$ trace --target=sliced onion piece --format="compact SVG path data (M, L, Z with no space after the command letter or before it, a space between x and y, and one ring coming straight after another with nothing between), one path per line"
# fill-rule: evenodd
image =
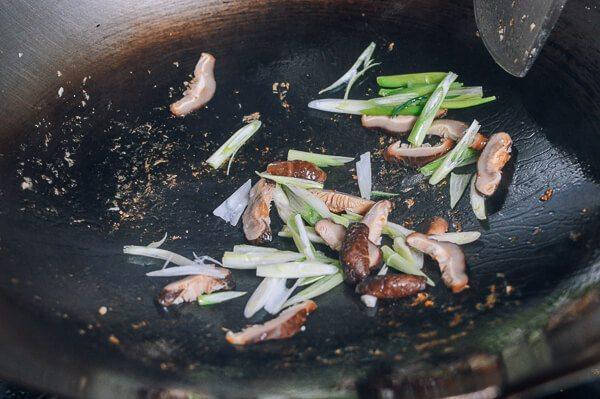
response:
M260 266L256 268L256 275L260 277L296 278L311 277L334 274L338 271L337 267L333 265L319 262L292 262L288 263L284 263L272 265Z
M278 252L279 250L275 248L264 247L245 244L238 244L240 245L235 245L233 249L233 252L240 253L249 253L270 252Z
M259 266L264 265L275 264L295 261L303 258L306 256L301 253L289 251L263 252L244 252L246 253L232 252L229 251L224 253L222 261L223 266L232 269L254 269Z
M275 278L264 278L250 297L244 309L244 315L246 318L250 318L265 306L269 298L273 296L277 289L281 286L282 282L285 288L285 279Z
M434 235L429 236L429 237L438 241L450 242L458 245L462 245L466 244L471 243L479 239L482 233L475 231L471 231L469 232L453 232Z
M158 248L163 245L167 238L167 234L166 231L162 239L158 241L152 242L151 243L147 245L147 247L152 248Z
M356 164L356 169L360 193L362 198L366 199L370 199L371 196L372 186L371 156L369 151L360 156L360 160Z
M461 174L451 173L450 178L449 188L450 192L450 201L451 209L453 209L464 193L472 177L472 174Z
M361 296L361 300L365 305L366 306L372 308L376 306L377 302L377 298L374 296L367 294ZM387 274L388 270L388 266L384 264L382 268L379 270L378 275L381 276Z
M212 212L214 215L219 217L234 226L238 224L239 220L248 204L249 198L249 193L252 185L250 178L228 198Z
M343 282L343 274L338 271L338 272L329 276L326 276L320 279L316 282L298 293L291 298L287 300L283 307L287 307L292 305L303 301L309 299L322 295L331 290Z
M314 188L323 189L323 184L316 181L304 179L285 176L274 175L264 172L256 172L257 175L261 177L275 182L281 184L288 186L293 186L307 189Z
M382 246L381 249L383 253L384 261L388 266L393 268L404 273L415 275L423 276L427 278L427 285L435 286L434 282L426 275L415 265L411 262L409 262L401 256L395 252L388 246Z
M479 220L486 220L487 218L485 204L485 197L480 193L478 191L475 186L476 180L477 178L476 173L471 180L470 191L470 202L474 213Z
M461 156L466 148L470 147L473 142L476 135L480 129L480 125L477 120L474 120L463 136L451 151L447 154L442 163L435 171L429 179L429 183L433 185L437 184L443 179L461 162L462 158Z
M338 79L333 83L327 87L319 91L319 95L327 91L333 90L351 81L352 78L358 73L358 69L362 66L366 68L371 59L376 46L374 42L371 42L367 47L359 56L351 68Z
M237 298L246 294L246 292L236 291L227 291L225 292L220 292L202 295L200 295L197 299L199 305L202 306L212 305L230 300Z
M204 275L217 278L223 278L227 277L229 273L225 269L220 269L210 265L195 264L166 268L146 273L146 276L151 277L170 277L179 276L200 275Z

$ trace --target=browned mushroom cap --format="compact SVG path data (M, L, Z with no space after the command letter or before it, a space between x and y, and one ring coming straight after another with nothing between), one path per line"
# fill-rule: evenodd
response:
M405 144L404 145L399 141L392 144L384 151L384 159L389 162L395 161L397 162L401 162L409 166L419 167L428 163L444 155L453 148L455 142L450 139L442 139L441 143L435 146L425 146L412 148Z
M374 202L369 200L332 190L312 189L311 192L325 203L330 211L334 213L339 213L349 211L360 214L364 214L373 206Z
M249 195L249 204L242 216L244 233L248 241L254 244L260 244L272 240L272 235L270 225L270 210L275 184L264 179L260 179L252 188Z
M421 233L413 233L406 237L407 244L420 251L425 253L437 261L442 274L442 279L447 287L451 288L454 293L457 293L468 287L468 277L465 272L466 270L466 264L463 253L459 246L455 244L447 242L442 242L431 239L426 235Z
M447 232L449 228L449 224L448 223L444 218L438 217L434 217L431 221L428 229L426 234L429 235L443 234Z
M329 219L323 219L315 224L315 230L319 236L323 239L330 248L336 251L340 251L347 230L345 227L334 222ZM369 241L368 249L369 259L369 267L372 269L377 267L383 262L381 250L376 245Z
M271 340L288 338L293 336L299 331L306 321L308 315L318 307L313 300L308 300L291 307L285 310L277 317L263 324L250 326L246 328L241 332L235 333L228 331L226 335L226 339L229 343L237 345L244 345Z
M306 179L316 181L323 183L326 179L327 175L325 171L310 162L299 160L295 160L291 161L283 161L270 163L267 167L267 172L273 175L287 176L292 177Z
M215 57L207 53L202 53L194 71L194 77L185 91L182 98L170 106L171 113L176 116L184 116L200 108L212 99L216 90L216 82L214 76Z
M369 229L365 224L359 223L352 223L348 228L340 249L340 261L344 269L346 283L355 284L369 275L371 271L379 267L383 258L380 249L372 245L368 239Z
M440 119L433 122L427 133L429 135L433 135L457 141L461 139L468 127L464 122L455 120ZM476 150L481 151L485 146L487 142L487 138L481 134L477 133L473 142L470 147Z
M390 133L395 136L400 135L397 133L406 133L412 129L418 117L409 115L387 116L373 116L363 115L361 118L362 125L367 128L378 128ZM446 115L447 111L446 109L439 109L435 117L440 118Z
M316 232L325 242L330 248L336 251L339 251L342 245L342 243L346 234L346 228L343 226L336 223L329 219L322 219L316 223L314 227Z
M510 158L512 141L510 136L504 132L494 134L490 137L487 144L480 155L477 165L477 177L475 185L478 191L484 195L489 196L493 194L499 185L501 178L501 171Z
M219 278L203 275L195 275L176 281L165 286L159 295L158 302L164 306L169 306L179 304L185 302L191 302L196 301L197 297L202 294L215 292L221 290L229 290L234 288L235 284L232 278L231 273L228 269L222 268L217 268L228 273L227 277L223 278Z
M357 285L356 291L361 294L366 294L371 295L377 298L384 299L400 298L416 294L418 292L425 290L426 286L426 277L404 274L388 274L381 276L370 276L366 278Z
M371 208L364 216L360 222L364 224L369 228L369 240L373 243L379 245L381 241L381 234L384 226L387 224L388 216L393 208L392 203L388 200L382 200L374 204Z

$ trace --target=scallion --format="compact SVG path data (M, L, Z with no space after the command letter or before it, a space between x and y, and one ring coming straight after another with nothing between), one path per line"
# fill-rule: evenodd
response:
M422 276L427 278L427 285L435 286L434 282L418 268L413 264L402 257L395 252L388 246L382 246L381 249L383 253L384 260L387 265L399 271L409 274L415 275Z
M299 260L305 257L305 255L301 253L290 251L262 252L251 253L229 252L230 251L223 253L222 263L224 267L235 269L254 269L259 266L273 264L289 262Z
M391 198L395 197L399 195L398 193L393 193L381 191L376 191L376 190L371 192L371 197L380 198Z
M260 277L296 278L310 277L335 274L339 270L336 266L320 262L289 262L273 265L259 266L256 271L256 275Z
M475 186L477 175L475 174L471 180L470 189L470 202L474 213L479 220L483 220L487 219L485 203L485 198L482 194L478 192Z
M338 272L328 276L321 278L313 284L309 286L303 290L299 292L291 298L287 300L283 307L285 307L322 295L327 292L328 292L343 282L343 275L339 270Z
M255 120L244 126L233 134L216 152L208 158L206 162L215 169L217 169L244 144L247 140L251 138L254 134L261 126L262 122Z
M327 91L333 90L351 81L352 78L357 74L359 69L361 65L365 68L369 65L374 51L376 46L375 42L371 42L367 48L363 51L355 62L349 70L345 73L337 80L329 86L319 91L319 95Z
M377 76L377 84L382 87L392 88L403 87L408 85L423 84L436 84L442 81L446 77L447 73L443 72L427 72L423 73L416 73L395 75L381 76Z
M312 243L325 244L325 243L321 237L316 233L314 228L309 226L305 226L308 236L309 239ZM278 233L278 237L292 238L292 233L290 228L286 225L284 225L282 229Z
M461 174L451 173L450 178L449 188L450 194L450 201L451 209L453 209L464 193L472 177L472 174Z
M461 162L463 157L462 154L473 143L475 136L479 130L480 126L477 120L474 120L463 136L455 146L444 158L441 165L435 171L429 179L429 183L433 185L437 184L449 174Z
M285 176L272 175L268 173L264 172L256 172L257 175L263 178L274 181L274 182L288 186L294 186L304 188L306 189L313 188L323 189L323 184L315 181L304 179Z
M354 157L348 157L314 153L301 151L290 149L288 153L287 159L291 161L294 160L301 160L310 162L317 166L322 167L337 166L341 166L345 164L354 160Z
M197 300L199 305L202 306L212 305L234 299L242 296L246 294L246 292L236 291L226 291L224 292L220 292L202 295L198 296Z
M459 161L455 168L469 165L477 162L479 156L479 152L474 149L468 146L459 156ZM440 167L444 160L447 155L443 156L425 165L418 170L425 176L430 176Z

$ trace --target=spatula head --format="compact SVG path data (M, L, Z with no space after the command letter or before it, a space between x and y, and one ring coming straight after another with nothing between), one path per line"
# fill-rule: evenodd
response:
M555 24L567 0L474 0L474 8L477 26L483 42L498 65L511 74L518 77L525 76L533 64Z

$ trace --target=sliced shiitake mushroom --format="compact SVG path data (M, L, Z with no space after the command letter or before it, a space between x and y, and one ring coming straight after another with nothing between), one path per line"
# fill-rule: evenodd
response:
M492 135L489 139L478 160L477 165L477 176L475 186L480 193L488 196L492 195L496 190L500 182L502 174L501 173L502 169L506 164L510 158L512 142L511 136L504 132L500 132Z

